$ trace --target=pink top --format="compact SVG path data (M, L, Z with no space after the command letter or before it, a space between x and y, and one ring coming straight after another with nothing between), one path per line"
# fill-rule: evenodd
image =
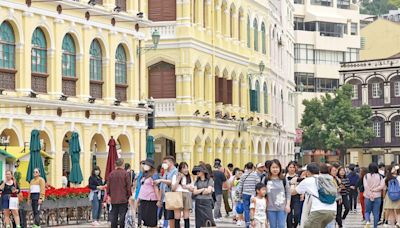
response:
M152 201L156 201L158 200L157 197L153 184L154 182L153 178L150 177L145 179L143 184L141 186L138 198L141 200ZM142 180L143 182L143 179Z
M384 189L385 185L384 178L379 175L378 173L372 174L369 173L365 175L363 180L364 190L364 197L370 199L370 200L374 200L375 198L382 197L382 190Z

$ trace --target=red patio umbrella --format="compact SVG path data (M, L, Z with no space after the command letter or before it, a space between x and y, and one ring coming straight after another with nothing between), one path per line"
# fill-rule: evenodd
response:
M109 149L105 174L105 179L107 182L110 173L115 169L115 163L118 158L118 157L116 149L116 142L113 137L112 135L111 138L108 143Z

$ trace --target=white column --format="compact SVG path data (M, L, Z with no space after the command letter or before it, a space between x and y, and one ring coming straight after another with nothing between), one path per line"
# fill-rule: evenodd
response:
M390 82L385 82L384 85L384 102L385 104L389 104L390 102L390 95L391 97L390 90Z
M390 143L391 141L391 122L389 121L385 121L385 143Z
M362 87L362 104L368 104L368 84L363 84Z

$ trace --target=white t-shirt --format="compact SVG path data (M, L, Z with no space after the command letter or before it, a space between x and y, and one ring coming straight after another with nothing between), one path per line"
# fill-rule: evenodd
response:
M255 209L254 218L260 221L261 222L265 221L267 219L266 214L267 210L267 206L266 199L264 198L252 197L250 207L252 210L253 208ZM253 202L253 199L255 199L255 202Z
M311 212L316 211L323 210L336 211L337 207L336 202L332 204L326 204L321 202L317 197L319 197L317 185L316 181L316 177L318 177L318 175L314 175L316 176L306 178L298 184L296 188L296 192L300 194L304 194L307 193L312 195L314 195L310 197L312 198Z
M183 177L182 178L181 184L178 184L176 191L177 192L189 192L189 190L187 189L183 189L182 186L183 184L184 186L187 185L187 178L185 176ZM176 183L177 179L177 175L174 175L172 178L172 185L174 185Z

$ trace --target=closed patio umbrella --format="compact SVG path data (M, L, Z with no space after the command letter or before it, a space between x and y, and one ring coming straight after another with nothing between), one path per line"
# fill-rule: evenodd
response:
M80 165L80 152L81 150L79 140L79 136L77 132L73 132L70 140L69 141L69 151L71 158L71 163L72 165L69 177L69 181L74 184L79 184L83 181L83 177Z
M153 160L155 151L154 142L154 137L150 135L148 137L147 135L146 144L146 157L148 158L152 158Z
M40 137L40 133L39 131L35 129L36 130L32 130L31 134L30 143L30 153L29 164L27 173L26 180L28 183L34 178L33 174L34 168L38 168L40 172L42 178L47 181L43 163L40 152L41 150Z
M106 167L105 175L105 179L107 182L110 173L115 169L115 163L118 158L116 147L116 142L113 137L112 135L111 138L108 143L109 149L109 150Z

